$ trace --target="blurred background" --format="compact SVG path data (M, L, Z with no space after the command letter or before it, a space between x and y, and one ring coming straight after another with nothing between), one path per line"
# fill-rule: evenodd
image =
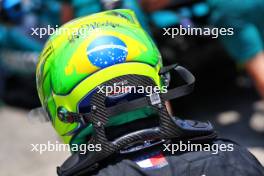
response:
M64 161L69 154L68 152L45 152L41 155L31 151L31 144L42 143L59 140L50 123L34 123L27 117L30 110L40 106L36 89L35 78L35 68L39 54L49 35L42 37L32 35L32 28L52 26L56 27L74 18L109 9L122 8L128 8L135 11L141 24L153 38L160 50L163 57L164 65L178 63L189 69L196 76L196 89L191 95L173 101L172 105L175 115L183 118L201 120L210 120L215 126L221 137L231 139L248 148L264 166L264 104L261 97L264 91L264 64L261 68L261 61L254 64L256 59L264 61L263 50L256 50L248 59L238 57L228 47L232 46L232 41L227 42L220 38L215 40L210 36L177 36L173 38L163 35L164 28L184 26L201 27L219 27L219 22L212 20L218 8L220 14L221 8L208 0L86 0L80 1L72 0L0 0L0 120L1 137L0 154L0 175L8 176L19 175L35 176L40 175L56 175L55 168ZM259 7L259 0L252 0L250 5L244 10L251 14L261 15L264 10L258 13L254 13L254 7ZM234 35L233 40L237 42L239 47L249 44L244 40L240 40L241 35ZM223 27L230 26L230 22L226 23L224 19L230 17L218 15L218 19ZM251 39L255 37L254 32L245 34ZM172 85L177 84L177 80L172 75ZM264 34L264 29L258 26L258 30ZM216 0L220 3L229 2L224 0ZM258 40L264 45L262 37ZM262 67L263 76L259 76ZM234 27L243 28L234 24ZM236 47L237 52L242 52Z

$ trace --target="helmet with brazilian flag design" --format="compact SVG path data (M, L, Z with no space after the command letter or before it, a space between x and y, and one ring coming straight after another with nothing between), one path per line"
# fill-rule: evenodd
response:
M143 30L132 11L124 9L107 11L76 19L67 23L58 29L50 38L47 42L39 58L36 74L37 78L37 87L42 106L48 114L51 121L54 127L65 143L72 144L77 144L86 143L89 135L93 132L92 125L84 120L75 122L76 114L83 114L91 112L90 98L95 93L97 87L107 81L120 76L133 74L145 76L150 78L154 81L156 85L161 86L161 79L159 75L159 71L162 65L160 53L148 34ZM153 112L147 108L143 108L130 112L125 113L111 117L109 122L109 126L114 126L121 125L150 116ZM109 106L116 101L111 99L105 103Z

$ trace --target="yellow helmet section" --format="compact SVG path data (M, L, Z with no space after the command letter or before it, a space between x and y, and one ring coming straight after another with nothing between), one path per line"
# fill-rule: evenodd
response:
M73 112L77 112L78 102L90 91L95 87L108 80L118 76L129 74L137 74L149 76L159 85L159 79L158 72L161 65L161 57L159 52L152 40L148 35L141 27L132 11L120 9L116 10L103 12L73 20L59 28L50 38L46 44L40 56L37 68L37 84L39 96L42 104L49 114L56 130L66 143L70 142L72 136L66 134L78 127L79 124L73 123L74 124L65 123L59 120L57 114L57 108L62 106Z

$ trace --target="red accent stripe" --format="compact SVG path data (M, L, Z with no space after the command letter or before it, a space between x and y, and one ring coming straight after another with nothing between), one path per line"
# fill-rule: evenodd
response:
M153 166L154 164L154 166L163 164L167 162L164 156L162 155L164 154L160 154L155 156L151 158L150 159L150 160L152 164Z

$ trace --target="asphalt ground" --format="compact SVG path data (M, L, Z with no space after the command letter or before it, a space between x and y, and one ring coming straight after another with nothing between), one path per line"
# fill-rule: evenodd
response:
M27 117L28 111L20 109L5 106L0 108L0 117L1 121L0 126L1 131L0 140L2 141L0 147L0 175L3 176L45 176L43 175L50 176L56 175L56 166L58 166L66 159L69 154L68 152L43 152L41 155L39 152L31 151L34 147L30 144L47 144L48 140L55 144L58 139L54 130L49 123L42 123L30 122Z

